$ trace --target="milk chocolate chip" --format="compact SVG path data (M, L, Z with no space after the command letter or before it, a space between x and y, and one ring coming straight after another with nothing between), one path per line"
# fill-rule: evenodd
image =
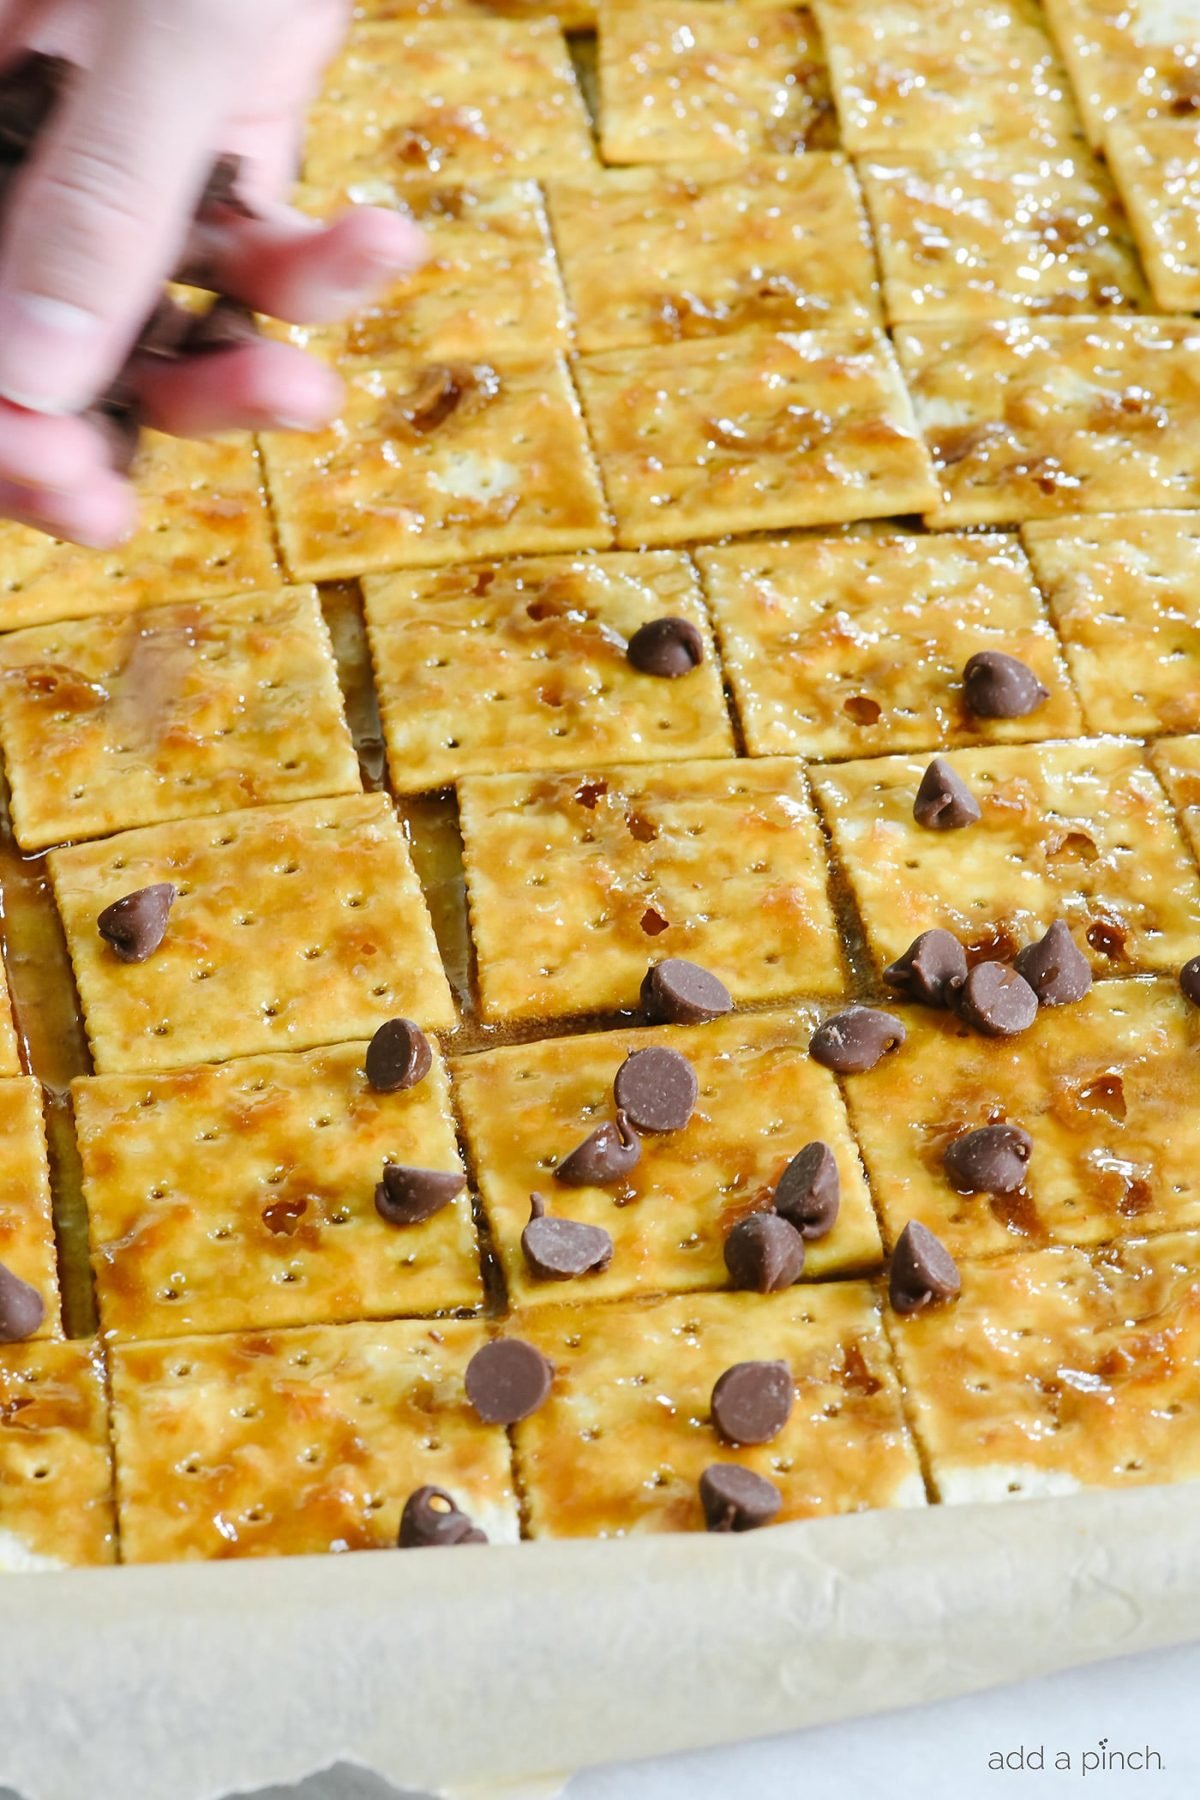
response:
M625 1111L618 1110L615 1121L605 1121L584 1139L557 1167L555 1174L557 1180L569 1186L605 1186L617 1181L638 1163L641 1153L640 1141Z
M979 804L963 780L943 758L937 756L929 764L918 787L913 806L913 816L917 823L926 829L943 830L961 829L978 821L982 816Z
M977 717L1008 719L1026 716L1038 708L1049 696L1049 691L1029 667L1016 658L999 651L985 651L973 655L966 663L963 674L965 705Z
M690 1120L698 1098L699 1086L693 1067L682 1054L669 1048L652 1046L631 1053L620 1067L614 1082L614 1095L617 1105L636 1129L650 1134L681 1130Z
M787 1422L793 1406L794 1388L790 1369L784 1361L748 1361L731 1366L719 1377L712 1391L711 1414L713 1425L724 1441L731 1444L758 1444L767 1442L777 1436Z
M44 1302L37 1290L14 1274L4 1265L0 1263L0 1343L15 1343L29 1339L42 1323L45 1312Z
M935 928L919 934L905 953L883 971L883 980L911 999L934 1007L949 1008L967 978L968 968L966 954L961 942L945 929Z
M895 1246L889 1276L889 1296L893 1309L899 1313L907 1313L957 1297L960 1290L960 1278L956 1264L935 1235L917 1221L910 1221L904 1228Z
M751 1470L736 1464L712 1464L700 1476L699 1493L708 1532L740 1532L766 1526L780 1509L783 1498L775 1484Z
M165 936L171 908L177 895L175 884L162 882L134 891L106 907L99 915L97 925L101 937L108 942L119 959L128 963L140 963L148 959L161 945Z
M467 1398L483 1422L508 1425L527 1417L542 1405L549 1393L554 1373L550 1363L535 1347L518 1338L506 1337L489 1342L474 1354L467 1367L465 1381Z
M184 355L201 355L225 352L261 342L262 338L253 310L241 303L227 298L220 298L207 312L194 318L180 347Z
M411 1225L423 1222L432 1217L452 1201L465 1185L463 1174L428 1170L385 1162L382 1178L375 1190L375 1209L387 1223L395 1225Z
M1059 920L1053 923L1041 939L1021 950L1013 961L1015 969L1033 989L1041 1005L1056 1006L1077 1002L1087 994L1092 984L1092 975L1089 963L1077 946L1066 923Z
M724 1259L734 1288L764 1293L780 1291L794 1284L803 1272L805 1257L804 1239L791 1223L776 1214L761 1212L747 1216L736 1224L724 1242Z
M689 1024L709 1021L728 1014L733 1008L732 996L722 982L702 967L681 958L667 958L651 967L642 982L640 998L643 1011L650 1022Z
M397 1541L400 1548L450 1546L468 1543L487 1543L486 1536L458 1506L446 1490L427 1484L415 1490L406 1502L402 1513Z
M377 1092L388 1093L412 1089L425 1079L432 1067L432 1048L424 1033L413 1021L401 1017L389 1020L379 1027L371 1041L366 1054L365 1071L370 1086Z
M704 642L700 630L688 620L675 617L665 617L646 623L634 632L627 649L628 662L639 672L656 677L674 679L688 674L704 661Z
M864 1006L854 1006L824 1020L810 1039L810 1055L825 1067L842 1074L862 1073L874 1068L884 1055L904 1044L906 1032L901 1022L888 1013Z
M951 1182L959 1192L1005 1194L1015 1192L1023 1185L1032 1150L1032 1138L1023 1130L1010 1124L994 1124L967 1132L951 1142L944 1152L944 1167Z
M531 1197L531 1217L522 1234L522 1249L531 1272L540 1279L570 1279L601 1272L611 1264L614 1247L611 1235L603 1228L564 1218L547 1216L544 1198L535 1192Z
M958 995L958 1009L962 1018L985 1035L1003 1037L1018 1035L1032 1024L1038 1013L1038 996L1024 977L1003 963L991 961L978 964L970 972Z
M1186 998L1194 1005L1200 1006L1200 955L1189 960L1181 969L1179 979L1181 990Z
M30 52L0 75L0 161L21 161L27 155L60 98L73 66L63 58L40 52Z
M775 1212L790 1223L807 1241L826 1236L837 1220L840 1198L840 1178L837 1162L831 1149L824 1141L816 1140L808 1144L791 1159L777 1183L772 1201Z

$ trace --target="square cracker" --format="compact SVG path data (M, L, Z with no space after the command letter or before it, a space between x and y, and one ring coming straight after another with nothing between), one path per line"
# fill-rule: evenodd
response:
M29 528L0 522L0 630L130 609L174 599L196 599L270 587L280 579L260 467L250 439L239 436L187 442L146 432L134 473L141 522L132 539L113 550L101 553L57 541Z
M444 1487L495 1543L518 1538L508 1442L503 1428L482 1424L465 1398L465 1365L486 1339L483 1325L464 1321L398 1321L327 1326L118 1346L112 1353L118 1508L125 1561L144 1562L381 1549L395 1544L401 1510L410 1493L425 1483Z
M951 323L901 327L895 336L919 425L933 455L942 490L941 502L926 512L931 527L1012 522L1070 512L1186 507L1200 502L1200 324L1178 319L1119 317L1097 319L1044 317L1036 322L1019 320Z
M605 547L613 535L576 397L561 357L468 364L402 364L349 375L343 416L324 432L314 434L266 433L262 443L285 556L293 574L303 579L335 579L388 568L430 566L479 557ZM440 391L448 396L445 417L438 399L416 426L409 419Z
M408 1092L376 1094L363 1073L364 1044L350 1044L288 1056L260 1057L157 1076L80 1077L72 1090L102 1331L107 1337L146 1338L426 1313L477 1306L483 1298L478 1251L467 1193L418 1226L400 1228L386 1224L374 1208L374 1190L385 1162L452 1172L461 1168L441 1057L423 1082Z
M815 21L808 10L700 3L695 0L606 0L600 14L599 57L602 150L606 162L622 164L740 156L755 152L784 153L829 148L837 143L837 129L825 62Z
M363 25L355 29L329 72L311 113L304 167L305 179L322 185L364 176L392 179L409 173L473 179L490 174L526 176L582 170L596 163L592 131L563 35L555 20L515 22L466 17Z
M540 187L531 180L448 181L432 179L393 182L365 179L324 189L302 188L293 201L305 212L322 219L350 204L381 206L404 213L424 230L430 241L430 260L377 294L347 321L318 325L270 325L271 332L342 366L378 366L414 355L450 359L539 354L570 348L571 333Z
M538 20L548 18L556 18L564 30L589 30L596 22L596 0L357 0L354 10L356 18L375 21L462 16L486 19Z
M517 1461L532 1537L621 1536L640 1531L703 1530L698 1477L712 1463L740 1463L774 1482L784 1501L775 1522L925 1503L925 1492L873 1292L864 1282L797 1287L775 1295L690 1295L648 1303L542 1308L519 1317L516 1329L555 1363L555 1380L548 1403L514 1429ZM777 1438L763 1446L730 1448L710 1423L710 1396L717 1378L734 1363L759 1359L787 1361L794 1377L795 1405Z
M906 1389L907 1405L939 1498L949 1503L1070 1494L1082 1488L1194 1480L1200 1472L1200 1234L1189 1232L1118 1244L1090 1255L1077 1248L1053 1248L999 1260L963 1264L961 1297L953 1304L887 1320Z
M888 1240L892 1244L911 1218L933 1230L955 1258L984 1256L1056 1242L1087 1244L1200 1224L1196 1118L1200 1105L1200 1013L1184 999L1174 980L1101 981L1079 1004L1042 1010L1031 1030L1014 1040L983 1039L950 1013L915 1007L898 1009L909 1033L902 1051L846 1084L847 1099ZM953 1187L942 1164L946 1147L964 1133L1004 1120L1028 1131L1034 1144L1023 1189L1008 1195L962 1195Z
M1164 311L1193 312L1200 310L1200 122L1144 121L1135 127L1113 126L1106 137L1106 154L1127 211L1158 308Z
M807 1245L805 1278L871 1271L882 1259L879 1231L835 1080L808 1056L808 1042L820 1017L814 1008L735 1016L699 1026L610 1031L460 1057L452 1068L474 1167L511 1298L519 1306L728 1286L723 1241L742 1218L765 1208L787 1163L806 1143L820 1138L835 1152L841 1179L841 1203L833 1231ZM639 1163L615 1186L575 1188L555 1182L553 1167L613 1111L612 1082L627 1054L653 1044L668 1045L688 1058L701 1085L697 1111L682 1131L644 1138ZM520 1247L533 1190L543 1193L549 1213L601 1226L614 1238L615 1255L608 1270L566 1284L533 1277Z
M1099 314L1111 311L1153 310L1124 216L1107 173L1081 144L1063 153L1038 155L1019 149L971 154L909 150L867 159L859 168L880 254L887 316L891 322L1011 316L1023 313Z
M1200 22L1195 0L1045 0L1046 15L1069 71L1091 142L1100 148L1110 125L1121 117L1135 120L1192 116L1200 106L1200 76L1196 53Z
M97 1346L81 1342L36 1342L0 1346L0 1571L113 1563L117 1556L103 1361Z
M676 551L581 558L550 558L367 579L366 610L393 788L400 793L436 789L469 774L576 768L580 764L733 755L733 741L707 616L692 564ZM664 616L687 618L703 634L705 662L681 679L661 679L638 672L627 660L627 643L639 626Z
M1080 715L1025 557L1012 537L951 535L881 539L807 537L792 541L743 543L697 553L750 754L800 754L821 760L913 748L1070 735L1080 730ZM977 720L963 705L961 673L969 656L988 647L1006 650L1034 668L1052 695L1034 715L1014 720Z
M879 331L739 334L726 337L607 352L582 358L578 368L581 389L622 547L665 544L730 533L853 520L922 510L936 503L937 490L889 344Z
M55 1237L40 1082L31 1077L17 1076L0 1080L0 1264L12 1274L34 1287L44 1300L45 1314L36 1337L57 1337L62 1334ZM0 1531L3 1525L3 1508L0 1504Z
M20 1075L22 1068L15 1021L4 963L0 957L0 1077Z
M866 926L872 952L881 966L900 955L918 933L935 926L948 928L977 953L1005 957L1042 935L1057 917L1068 921L1097 972L1108 974L1175 968L1194 952L1200 930L1200 882L1159 784L1144 762L1140 745L1116 740L1081 740L1070 743L982 748L951 752L947 759L978 799L983 819L964 830L945 832L921 828L912 817L913 800L928 759L897 756L814 771L816 790Z
M843 980L839 942L827 891L825 855L801 764L783 759L663 764L562 775L473 777L461 783L460 802L472 932L477 954L481 1013L489 1021L575 1015L635 1006L648 964L672 955L697 961L720 978L740 1002L838 992Z
M1032 522L1024 529L1025 544L1059 632L1090 730L1138 735L1200 730L1200 513L1142 512Z
M455 1011L407 844L386 796L377 794L305 802L143 828L103 842L54 851L49 861L97 1070L103 1074L161 1069L368 1037L388 1018L402 1014L434 1028L453 1024ZM123 964L99 935L95 919L109 903L161 880L174 882L178 891L162 946L144 964Z
M1064 67L1046 30L1037 0L887 0L875 7L858 0L813 0L824 40L844 145L852 152L905 149L991 149L1008 143L1038 148L1057 147L1081 137L1081 127Z
M1195 854L1200 858L1200 737L1185 736L1161 741L1150 749L1151 763L1167 791L1180 817L1185 835Z
M16 840L26 851L175 818L361 789L358 763L345 719L330 640L315 589L304 587L204 603L191 602L19 631L0 637L0 727Z
M830 325L851 329L878 323L881 317L872 245L855 176L844 158L816 153L786 160L761 159L613 169L582 183L552 183L549 190L551 219L577 324L579 347L586 351L712 335L754 326L793 329Z

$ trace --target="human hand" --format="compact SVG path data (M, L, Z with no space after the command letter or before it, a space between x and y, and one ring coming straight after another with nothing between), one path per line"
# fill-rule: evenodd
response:
M425 258L420 229L398 214L362 207L320 227L282 203L295 169L306 106L347 19L345 0L0 0L0 69L34 48L66 57L80 69L28 159L7 184L0 236L0 514L93 546L118 542L134 524L133 494L109 463L102 434L78 415L116 376L191 236L195 206L218 154L243 158L239 189L257 216L227 215L204 235L212 287L255 308L295 322L335 320ZM138 385L148 424L184 436L234 428L315 428L337 413L342 388L334 373L290 345L263 340L196 361L162 362Z

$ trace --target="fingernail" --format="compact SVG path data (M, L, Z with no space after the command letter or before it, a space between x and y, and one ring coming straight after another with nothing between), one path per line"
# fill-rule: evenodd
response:
M76 412L88 403L103 379L103 371L97 372L97 362L108 330L104 322L86 309L48 296L18 293L0 297L0 396L30 411L55 414Z

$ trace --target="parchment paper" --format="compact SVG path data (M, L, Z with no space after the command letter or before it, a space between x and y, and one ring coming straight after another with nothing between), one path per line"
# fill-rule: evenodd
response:
M1028 1675L1200 1637L1200 1484L999 1505L875 1513L769 1529L739 1537L657 1536L617 1543L590 1542L9 1576L0 1589L6 1631L0 1666L0 1781L32 1800L202 1800L298 1779L341 1760L372 1769L402 1788L497 1792L580 1766L744 1738L962 1693Z

